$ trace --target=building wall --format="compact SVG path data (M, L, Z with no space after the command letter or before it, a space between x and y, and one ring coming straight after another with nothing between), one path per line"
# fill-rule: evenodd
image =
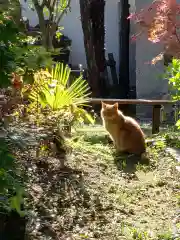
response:
M82 27L81 28L80 13L79 0L73 0L71 6L71 12L66 15L63 19L60 25L64 26L64 34L68 36L72 41L72 45L71 60L70 58L71 63L76 64L82 64L86 67L86 59L84 47ZM106 44L105 48L107 53L109 52L113 52L115 60L117 61L117 67L118 65L119 46L118 41L119 41L118 36L118 28L119 24L118 13L118 8L117 6L118 0L108 0L110 1L106 1L105 19L106 33ZM23 1L25 0L21 0L23 7L23 16L26 16L30 21L30 25L34 26L38 23L38 19L35 10L34 12L29 9L28 10L28 5Z
M148 98L157 96L159 94L167 92L167 82L160 77L164 70L163 63L159 63L154 66L146 63L159 53L161 52L162 46L155 44L150 43L145 37L143 37L134 43L130 42L130 72L131 84L136 82L137 88L137 97L142 98ZM72 0L71 12L66 15L61 23L62 26L64 26L64 34L72 39L72 50L70 60L73 65L82 64L86 67L86 58L84 49L83 36L80 19L80 13L79 0ZM106 39L106 53L112 52L114 56L116 63L117 72L118 72L119 62L119 15L118 2L121 0L106 0L105 15ZM30 24L34 26L38 23L38 19L36 13L29 10L27 4L22 0L23 10L23 15L26 16L30 20ZM132 11L139 10L147 4L148 5L153 1L149 0L144 1L140 0L130 0L131 8ZM131 34L135 33L135 28L132 22L131 27Z
M137 40L136 47L136 77L137 91L137 95L139 98L150 97L155 97L162 94L167 92L168 88L167 81L166 81L162 78L162 74L164 71L164 62L162 61L158 62L156 65L152 65L147 62L149 62L157 55L162 51L163 51L163 46L160 44L154 44L149 41L148 41L146 36L142 36L141 38ZM136 0L136 8L140 10L141 9L145 6L151 4L153 0L148 0L144 1L140 0Z

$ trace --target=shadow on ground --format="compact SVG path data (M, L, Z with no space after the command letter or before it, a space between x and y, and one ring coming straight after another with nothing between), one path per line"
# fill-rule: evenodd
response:
M84 136L84 141L90 142L92 144L100 144L100 143L105 145L112 144L113 144L113 143L110 137L108 136L110 135L105 134L107 135L92 135Z
M14 211L12 211L8 214L6 214L0 213L0 239L5 240L21 240L25 239L25 231L27 222L27 218L25 217L20 217L18 213Z
M90 197L88 193L85 188L84 183L83 172L67 167L63 169L58 168L54 158L52 161L45 165L38 165L34 174L35 182L31 188L31 198L30 202L31 208L34 212L33 218L29 220L27 231L28 239L30 240L40 236L44 238L57 239L65 236L67 231L73 229L75 225L81 221L79 212L77 208L89 208Z
M149 165L150 161L150 160L147 156L147 154L146 154L142 156L133 154L121 153L115 152L111 154L113 154L114 162L117 167L117 168L119 171L123 171L125 173L135 173L137 164L148 165ZM108 145L113 147L113 143L111 139L108 134L103 134L105 135L92 135L84 136L84 141L90 142L92 145L99 144Z
M116 152L114 155L114 162L117 167L117 169L126 173L134 173L136 172L136 168L137 164L148 165L149 165L150 161L150 159L146 156L137 155L133 154L119 153Z

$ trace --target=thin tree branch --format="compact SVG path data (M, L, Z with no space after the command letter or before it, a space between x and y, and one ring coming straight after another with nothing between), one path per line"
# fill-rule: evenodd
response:
M49 7L50 11L50 15L49 18L50 22L53 22L54 18L53 20L54 16L55 5L57 1L58 0L50 0L51 4L50 2L50 9Z
M66 7L64 7L63 11L61 13L58 18L56 22L57 23L57 27L58 25L66 11L70 6L71 4L71 0L68 0Z

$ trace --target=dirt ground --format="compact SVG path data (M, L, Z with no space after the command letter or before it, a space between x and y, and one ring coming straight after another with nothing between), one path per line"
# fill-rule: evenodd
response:
M178 217L178 211L180 204L180 175L176 168L178 163L170 153L166 152L166 143L161 136L155 136L155 143L148 147L148 154L149 164L139 164L134 158L127 156L117 156L112 145L101 127L94 128L90 127L83 128L74 130L73 137L66 142L69 149L66 162L67 168L61 170L59 160L52 157L37 159L35 155L35 146L26 152L17 152L16 154L24 167L26 178L25 180L28 194L25 203L28 215L28 223L26 229L26 239L31 240L46 240L44 239L63 240L97 239L104 240L167 240L180 239L178 232L180 225Z

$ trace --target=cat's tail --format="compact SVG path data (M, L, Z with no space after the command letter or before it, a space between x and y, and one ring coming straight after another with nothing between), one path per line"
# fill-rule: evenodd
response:
M142 162L146 163L147 165L150 161L149 156L148 157L148 152L146 151L141 154L141 158ZM154 142L155 144L155 139L147 139L145 140L146 146L150 147L148 146L153 146Z

